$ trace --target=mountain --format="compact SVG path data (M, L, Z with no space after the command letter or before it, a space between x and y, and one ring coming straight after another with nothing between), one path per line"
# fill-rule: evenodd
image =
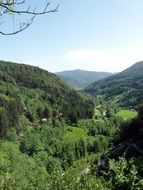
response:
M106 72L98 72L92 71L76 70L69 70L71 71L66 71L55 73L57 75L65 81L70 85L76 89L82 89L86 87L90 84L94 82L95 81L102 79L111 75L112 75L112 73Z
M2 111L5 115L10 125L14 125L14 117L17 121L18 115L24 114L29 121L33 123L35 121L39 121L44 118L48 118L50 120L56 119L56 118L60 117L64 118L67 122L74 123L77 119L82 118L88 118L92 117L92 114L94 106L93 102L91 98L81 93L74 90L64 83L60 78L55 75L37 67L22 64L18 64L9 62L0 61L0 115Z
M137 188L136 184L140 185L138 189L142 189L140 181L142 178L141 168L143 164L141 160L129 160L129 164L126 162L124 153L137 152L139 156L142 156L142 146L139 144L142 143L143 133L142 129L143 125L143 106L139 112L139 118L129 125L119 134L119 129L122 129L120 125L122 121L106 112L106 116L103 121L102 118L92 119L85 119L92 117L94 106L92 99L97 99L76 91L65 84L60 78L53 74L39 68L22 64L0 61L0 169L0 177L4 180L0 180L0 189L29 189L27 190L40 189L42 190L47 189L51 190L68 189L74 190L89 189L109 189L111 190L124 189L128 190ZM109 165L106 161L109 155L123 151L124 158L118 159L120 164L116 165L115 160L110 160ZM105 167L106 162L113 172L106 170L106 176L100 176L98 171L101 164ZM97 162L97 156L100 157L102 153L109 151L104 157L101 157L100 165ZM99 101L98 107L96 107L97 112L101 115L100 109L102 106ZM118 147L112 148L114 142L118 143L122 142ZM125 164L126 168L124 173L117 172L117 169L123 171ZM117 180L120 174L125 180ZM83 179L87 181L89 183L83 183ZM118 137L117 141L112 141ZM130 184L135 184L135 186L130 186ZM131 176L131 171L133 171L133 175ZM127 181L129 175L131 178ZM94 153L96 156L94 159Z
M143 103L142 96L143 98L143 61L142 61L135 63L135 64L123 71L119 73L102 80L96 82L88 86L85 90L85 92L86 92L93 95L102 95L106 100L110 100L118 105L118 106L137 109L139 104Z
M59 189L59 185L55 188L54 182L56 181L51 179L55 174L61 176L66 169L72 165L74 161L84 157L83 153L80 151L85 143L80 142L80 138L74 142L71 140L66 138L65 135L68 130L73 131L69 129L69 127L77 124L78 119L82 119L91 118L94 110L94 104L90 96L88 96L80 92L75 91L63 82L60 78L53 74L39 68L22 64L0 61L0 160L1 158L0 167L1 169L0 174L0 178L4 178L8 174L9 176L4 183L0 179L0 189L13 189L17 190L22 189ZM11 178L13 183L6 184ZM65 189L64 187L60 187L60 189Z

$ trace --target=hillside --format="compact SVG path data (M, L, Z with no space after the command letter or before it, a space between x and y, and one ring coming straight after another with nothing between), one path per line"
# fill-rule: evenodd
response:
M87 71L81 70L72 70L70 71L66 71L55 73L57 75L65 81L70 85L76 89L82 89L86 87L90 84L94 82L95 81L102 79L111 75L112 75L112 73L104 72Z
M117 180L113 180L121 173L130 180L122 180L122 187L126 186L127 181L129 188L118 188L129 190L134 188L130 188L131 181L138 183L140 188L137 189L142 189L142 185L140 182L140 170L133 172L130 165L126 167L121 163L128 171L124 174L123 172L112 174L107 172L106 178L101 177L96 173L100 169L98 164L99 158L102 160L104 155L100 158L101 154L105 154L106 157L118 150L118 146L114 146L115 143L122 142L125 148L130 145L123 143L124 139L130 140L134 135L140 138L143 134L141 134L143 109L141 106L137 119L135 119L131 126L131 133L127 132L131 125L127 124L127 130L121 131L122 127L121 125L122 121L119 116L125 116L125 113L119 112L117 117L113 114L109 103L110 113L107 109L106 102L99 98L96 103L100 104L94 109L100 114L98 118L92 118L94 106L91 97L76 91L67 86L64 82L55 75L36 67L20 64L0 61L0 66L0 169L0 189L30 190L37 189L42 189L57 190L61 189L80 190L86 189L93 190L97 190L101 189L106 190L117 190L120 183L114 184ZM101 117L102 113L101 110L106 107L106 117ZM132 165L138 168L143 165L141 161L141 165L136 164ZM126 109L126 118L131 115ZM133 178L128 178L130 173L133 173ZM106 154L107 150L113 150ZM119 166L119 171L123 171Z
M137 109L139 104L141 104L143 101L142 102L143 93L142 88L143 90L143 61L136 63L127 69L113 76L111 76L107 78L96 82L88 86L85 90L85 92L86 92L93 95L102 95L106 100L110 100L115 103L119 106L129 108L133 108Z
M87 155L90 161L90 155L106 149L115 135L117 127L110 120L100 123L88 118L92 118L94 108L94 104L90 96L77 92L69 87L60 79L55 75L36 67L26 65L0 61L0 169L0 189L31 190L35 189L39 190L50 189L48 190L59 189L76 189L80 190L82 182L79 179L75 185L75 177L78 178L87 171ZM74 167L75 162L79 162L78 167ZM81 126L79 122L82 121Z
M55 187L52 173L62 175L68 167L72 166L73 162L83 157L83 153L78 151L85 143L78 138L73 142L69 139L65 138L67 131L67 124L71 127L76 124L78 119L92 118L92 114L94 109L94 105L92 99L88 96L74 90L67 86L60 78L53 74L39 68L22 64L0 61L0 169L0 180L0 189L13 189L18 190L23 189L27 190L38 189L44 190L45 189L57 189ZM86 136L89 136L85 133Z
M92 116L92 111L94 106L92 100L88 97L81 93L77 92L69 87L61 80L54 74L48 72L37 67L29 66L28 65L12 63L8 62L0 61L0 97L1 107L6 109L7 112L9 109L9 105L12 101L16 103L19 108L21 104L21 110L26 108L26 115L31 121L49 117L49 119L57 117L59 115L65 119L69 122L74 123L77 119L82 118L88 118Z

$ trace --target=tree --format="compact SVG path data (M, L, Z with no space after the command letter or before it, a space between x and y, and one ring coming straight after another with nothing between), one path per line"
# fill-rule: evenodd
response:
M71 124L77 124L78 120L77 116L75 112L73 112L69 114L69 119Z
M23 31L31 25L36 16L44 15L46 14L53 13L57 12L59 5L59 4L53 7L55 8L50 8L51 3L50 2L46 0L46 3L43 2L45 1L40 1L40 3L39 4L35 3L34 2L34 0L30 2L26 0L0 0L0 34L5 35L13 35ZM7 31L7 28L9 28L10 24L13 29L9 31ZM38 5L36 6L35 4L36 4Z
M5 108L1 107L0 108L0 137L4 137L6 134L6 133L8 126L8 121L7 112Z
M139 108L138 113L139 118L143 120L143 106L142 104Z
M49 119L52 115L52 113L50 107L46 106L45 107L43 113L43 117L48 118Z

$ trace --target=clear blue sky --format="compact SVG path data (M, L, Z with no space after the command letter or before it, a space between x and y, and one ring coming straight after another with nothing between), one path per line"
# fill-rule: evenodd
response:
M52 72L73 69L77 69L118 72L138 61L143 60L143 0L68 0L62 0L58 13L45 15L46 16L37 17L32 25L26 31L14 36L0 36L0 59L29 64L38 66ZM50 2L57 4L58 0Z

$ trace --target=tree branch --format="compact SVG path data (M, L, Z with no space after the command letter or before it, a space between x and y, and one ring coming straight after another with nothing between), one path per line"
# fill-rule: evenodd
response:
M18 29L13 32L9 32L7 33L0 30L0 34L5 35L14 35L19 33L26 29L32 24L35 17L34 15L30 20L31 21L27 22L24 26L24 24L19 27L19 29Z
M17 29L12 32L8 32L2 31L0 28L0 34L5 35L13 35L21 32L26 29L32 24L35 17L38 16L57 12L60 4L59 4L53 9L49 9L48 11L49 5L50 7L50 2L48 1L44 7L44 9L40 11L36 11L36 6L34 10L31 10L31 6L29 5L30 6L26 9L19 9L21 6L26 4L26 0L14 0L12 1L0 0L0 19L3 20L4 15L6 14L10 17L11 15L14 19L14 15L22 16L26 15L30 15L33 17L28 20L28 21L21 25L20 22L18 27L17 25ZM1 23L0 24L1 27L3 23L6 23L2 21Z
M36 16L50 13L54 13L58 10L59 6L59 4L57 5L55 9L47 10L49 5L51 4L48 2L45 7L43 11L41 12L30 11L30 7L29 6L27 10L14 10L9 7L9 5L5 5L2 3L0 3L0 7L4 8L5 9L10 13L20 14L24 14L35 15Z

